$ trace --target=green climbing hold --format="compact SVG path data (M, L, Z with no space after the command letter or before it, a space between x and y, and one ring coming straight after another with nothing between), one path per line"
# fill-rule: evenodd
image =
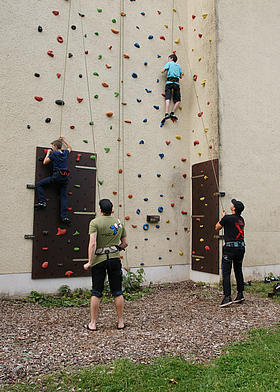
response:
M93 120L92 122L91 120L89 123L90 126L93 126L94 124Z
M97 32L93 33L97 36L99 36L99 33Z
M113 126L112 125L108 128L111 130L112 130Z
M100 14L102 11L102 9L101 8L97 8L97 10Z
M112 19L112 23L116 23L116 19Z
M105 147L104 149L106 153L109 153L110 149L109 147Z
M117 97L119 96L119 92L115 92L114 94L116 98Z
M88 140L86 139L83 140L84 143L88 143Z
M97 72L93 72L94 77L95 76L99 76L99 73Z
M94 96L95 99L98 99L99 97L98 93L97 95L96 93Z
M90 158L91 160L95 160L96 158L96 156L95 155L91 155Z
M80 250L80 248L79 247L75 247L74 250L76 252Z
M87 38L87 34L84 34L84 38Z
M80 185L77 184L73 186L76 188L80 188Z
M76 230L74 234L73 232L73 236L77 236L81 234Z
M102 55L100 53L98 56L99 61L101 58L102 60Z
M103 184L104 180L98 180L98 182L101 186Z

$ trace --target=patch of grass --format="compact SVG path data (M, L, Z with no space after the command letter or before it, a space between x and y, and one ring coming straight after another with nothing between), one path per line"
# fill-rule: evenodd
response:
M264 283L264 281L252 281L251 284L251 286L245 286L245 291L248 292L258 294L262 297L268 297L268 293L272 293L273 292L273 288L276 282L275 281L268 283ZM270 298L274 301L279 303L280 301L280 297L275 297Z
M118 360L109 365L101 365L92 367L76 372L65 371L42 377L32 383L19 384L3 386L0 391L19 392L32 392L75 391L118 392L157 392L161 391L200 392L250 392L279 391L280 385L280 328L273 330L264 329L251 331L247 341L228 346L220 358L205 364L193 364L177 357L168 357L156 359L152 364L136 364L128 360Z

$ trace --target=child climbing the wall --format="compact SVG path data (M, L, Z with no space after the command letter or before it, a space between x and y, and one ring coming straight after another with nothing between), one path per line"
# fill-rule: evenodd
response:
M45 196L44 187L53 184L57 185L59 189L60 193L60 213L62 222L68 225L72 223L67 216L68 215L67 204L67 187L69 174L68 165L68 161L69 153L73 150L69 144L64 137L59 137L59 139L54 141L51 143L52 149L48 150L42 164L46 165L52 162L53 164L53 172L52 176L43 179L36 184L39 202L33 206L37 209L42 209L47 207L46 197ZM67 148L62 150L63 145Z
M181 102L181 97L179 81L182 77L182 70L181 66L177 62L177 57L174 53L168 56L168 61L164 67L161 71L162 73L167 72L167 79L165 89L165 98L166 102L165 109L165 116L161 123L164 124L166 120L170 118L174 120L179 120L174 114ZM172 95L173 95L173 99L174 105L169 115L170 104Z

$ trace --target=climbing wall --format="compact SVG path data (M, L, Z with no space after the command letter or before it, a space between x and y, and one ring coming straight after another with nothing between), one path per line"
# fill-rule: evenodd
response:
M96 155L94 154L71 151L69 158L69 171L70 171L67 196L68 216L71 221L71 226L65 226L62 222L60 216L59 193L59 189L54 185L45 188L47 203L47 208L36 210L34 216L32 268L32 278L47 278L87 276L90 274L83 269L83 263L87 262L88 234L88 227L90 220L94 218L95 214L96 167ZM36 183L42 179L49 176L52 168L42 164L46 149L38 147L36 154ZM38 202L36 193L34 202Z
M26 87L18 90L22 130L18 131L26 165L20 189L22 193L26 183L32 183L34 172L33 159L30 155L30 145L47 145L62 134L74 149L82 154L96 152L99 158L96 164L96 203L102 198L110 198L114 205L115 214L125 221L130 245L125 253L123 262L125 267L154 266L168 266L191 263L191 165L213 159L217 156L216 82L215 77L215 26L214 1L209 1L205 7L193 0L141 1L123 0L119 1L51 0L47 2L32 0L27 4L20 0L24 12L22 16L17 7L12 6L12 12L20 21L29 20L20 33L18 51L19 57L14 64L24 61L16 70L16 80L26 80ZM160 126L165 112L164 92L166 75L161 72L171 52L176 52L183 71L181 86L182 103L177 113L178 122L167 121L164 126ZM20 271L29 271L30 242L24 242L26 256ZM33 200L27 190L26 216L32 223ZM31 232L31 223L21 228L21 234ZM86 233L80 237L85 243L89 240ZM43 237L36 246L45 247ZM17 271L17 267L9 269Z

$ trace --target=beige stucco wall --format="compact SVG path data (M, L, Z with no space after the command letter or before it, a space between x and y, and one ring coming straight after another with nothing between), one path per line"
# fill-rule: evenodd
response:
M277 41L280 32L279 21L280 3L276 0L231 0L227 1L217 0L216 4L218 36L217 54L219 94L219 110L221 153L220 159L221 165L221 189L227 193L224 202L228 212L232 196L242 200L246 207L244 214L247 223L246 228L247 250L245 260L245 266L270 266L258 277L263 277L263 273L274 272L279 274L279 253L280 249L279 234L280 229L279 218L280 210L279 189L279 151L280 139L278 127L279 115L280 92L278 87L280 54ZM250 268L249 275L254 275L260 268Z
M1 205L2 234L0 238L1 253L0 274L31 272L32 243L22 237L33 232L33 212L34 192L26 189L26 183L34 183L35 153L36 146L46 146L59 135L61 117L61 133L68 139L75 150L96 152L98 156L98 179L105 181L98 186L97 197L108 197L112 199L116 212L121 218L130 217L126 223L130 245L123 264L130 266L170 266L190 263L191 225L190 213L191 209L190 165L217 156L217 110L215 21L214 0L204 4L195 0L123 2L104 0L101 5L96 1L39 1L9 0L0 4L1 23L0 28L5 40L1 40L1 75L2 89L0 98L2 142L0 148L2 184ZM170 121L162 128L158 127L164 114L164 90L165 78L160 72L172 50L176 50L184 75L182 82L182 110L178 112L179 120L175 125ZM145 233L142 228L148 214L157 215L159 205L164 207L159 230L152 225ZM74 56L65 60L68 26L76 25L76 30L69 29L68 49ZM62 97L63 85L65 105L62 109L53 102ZM89 126L90 117L88 88L89 88L94 127ZM55 40L58 34L63 35L64 43L60 44ZM52 49L56 57L52 58L45 53ZM42 102L34 101L36 95L44 97ZM81 104L77 103L76 96L85 98ZM47 116L53 119L49 125L44 122ZM204 111L203 120L196 115L200 111ZM193 147L193 140L200 140L199 146ZM37 31L37 25L44 27L42 34ZM107 118L105 112L114 112L113 117ZM119 30L120 34L112 34L111 28ZM193 73L198 75L197 82L193 82ZM54 17L52 10L58 10L60 14ZM123 53L129 54L130 59L123 59ZM101 87L103 81L109 84L108 88ZM182 215L180 210L187 210L190 214ZM83 19L78 14L79 10L86 15ZM85 58L83 44L89 52ZM139 216L135 212L138 207L142 211ZM120 11L124 11L127 16L120 17ZM40 73L40 78L33 77L35 72ZM56 76L57 72L63 74L59 80ZM159 153L165 153L164 159L160 159ZM140 49L134 46L135 41L140 44ZM139 78L130 77L134 71ZM161 109L155 110L152 105L158 105ZM119 98L114 96L114 92L120 92ZM103 147L111 147L107 154ZM75 125L75 130L70 130L70 125ZM98 99L92 98L96 94L100 95ZM186 180L181 176L187 172ZM104 64L112 65L109 70ZM153 91L148 95L146 88ZM186 273L181 279L189 278ZM114 17L118 23L111 23ZM205 78L206 85L200 85ZM92 75L98 71L99 77ZM210 129L206 135L204 128ZM176 207L169 206L172 201ZM164 34L165 40L159 39ZM180 43L174 42L179 37ZM180 158L187 158L185 163Z

